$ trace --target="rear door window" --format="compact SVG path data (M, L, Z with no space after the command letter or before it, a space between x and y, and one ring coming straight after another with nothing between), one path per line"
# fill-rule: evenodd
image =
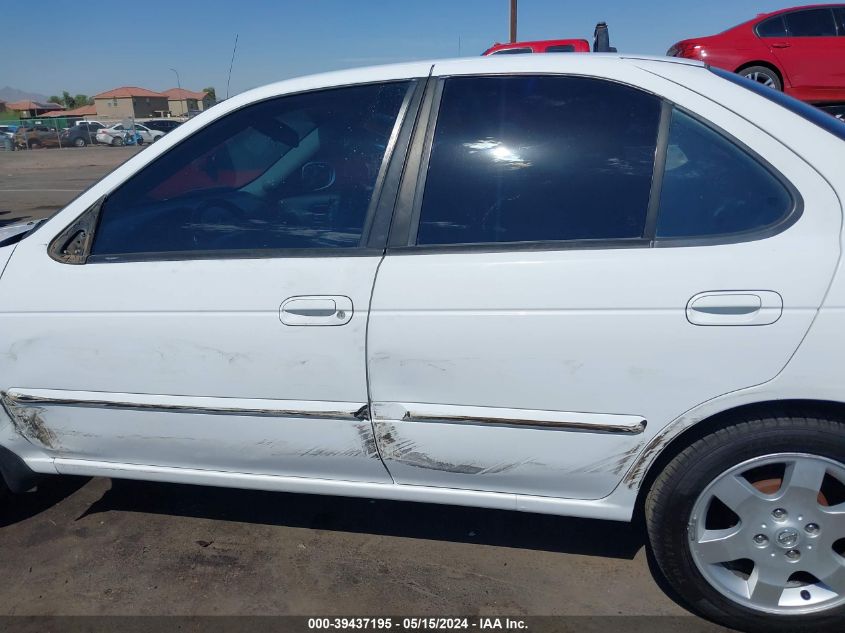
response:
M839 7L834 9L838 30L839 36L845 36L845 7Z
M789 37L829 37L837 35L837 30L833 15L833 11L829 8L821 8L819 9L811 9L789 13L784 16Z
M544 51L548 53L565 52L575 52L575 46L571 44L564 45L554 45L548 46Z
M660 99L634 88L609 81L580 77L546 76L515 76L507 77L462 77L446 79L429 164L416 241L420 245L635 239L642 237L648 207L661 105Z

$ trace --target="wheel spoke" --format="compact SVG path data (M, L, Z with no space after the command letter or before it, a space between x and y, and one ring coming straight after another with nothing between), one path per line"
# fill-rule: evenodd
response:
M830 573L819 577L819 580L826 585L833 591L840 595L840 596L845 595L845 560L843 560L839 557L835 557L835 564Z
M833 541L845 537L845 501L835 506L821 508L824 517L824 523L826 528L833 535Z
M749 482L739 475L734 475L723 478L712 490L712 494L739 516L743 519L743 507L747 507L763 500L761 495Z
M704 562L710 564L728 562L747 557L747 544L742 541L742 530L738 526L721 530L706 530L694 546L700 559Z
M778 606L780 600L788 580L789 574L788 570L781 570L774 567L766 566L756 565L748 581L750 599L756 604L761 606L774 607Z
M815 505L827 469L824 464L816 460L797 458L791 463L787 465L781 490L781 496L788 496L806 500L809 498Z

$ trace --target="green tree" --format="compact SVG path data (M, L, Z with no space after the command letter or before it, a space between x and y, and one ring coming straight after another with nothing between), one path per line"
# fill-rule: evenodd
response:
M203 89L203 92L209 93L208 94L213 102L217 102L216 92L214 87L207 87Z
M74 98L75 104L76 102L76 107L81 107L87 105L93 105L94 103L93 98L88 96L84 94L77 94Z
M55 95L48 97L48 103L53 103L61 105L63 105L63 99Z

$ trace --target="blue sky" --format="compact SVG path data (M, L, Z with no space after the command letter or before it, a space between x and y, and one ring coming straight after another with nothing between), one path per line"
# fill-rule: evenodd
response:
M62 92L93 94L122 85L137 85L160 91L177 85L171 67L178 69L183 87L194 89L215 85L219 96L226 96L226 78L236 32L240 37L231 82L231 94L287 77L340 68L423 59L477 55L495 41L507 41L509 0L180 0L170 3L149 3L114 0L101 6L56 0L44 0L25 9L28 24L38 24L34 37L32 29L5 28L1 47L7 52L0 67L0 87L5 85L49 95ZM612 42L621 52L663 54L677 39L719 32L759 13L798 4L766 0L593 0L519 0L519 39L547 39L559 37L582 37L591 40L595 22L608 21Z

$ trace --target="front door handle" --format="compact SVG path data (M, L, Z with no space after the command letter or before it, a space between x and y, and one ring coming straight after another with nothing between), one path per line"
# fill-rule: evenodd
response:
M297 296L286 299L280 306L280 319L285 325L294 326L337 326L346 324L351 320L353 312L352 300L345 296Z
M783 310L783 299L778 293L771 291L738 291L715 291L700 293L689 300L686 310L687 319L692 325L707 326L755 326L772 324L780 318Z
M791 44L786 42L776 42L771 44L772 48L781 49L785 49L791 47Z

